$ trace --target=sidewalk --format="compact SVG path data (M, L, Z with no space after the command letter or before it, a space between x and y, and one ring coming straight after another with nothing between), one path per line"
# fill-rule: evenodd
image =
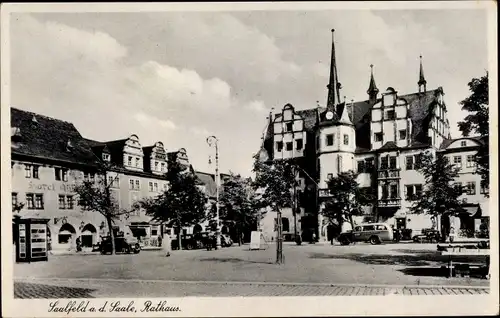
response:
M329 284L252 282L227 282L140 280L108 279L27 279L16 279L14 285L15 298L84 298L117 297L131 298L138 297L177 297L196 296L200 297L263 296L361 296L414 295L466 295L489 294L489 287L467 286L401 286L379 285L345 284Z

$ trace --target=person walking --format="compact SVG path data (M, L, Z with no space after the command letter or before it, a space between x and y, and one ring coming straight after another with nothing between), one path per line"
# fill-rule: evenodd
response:
M170 234L166 233L168 234L165 234L163 241L162 239L162 244L163 250L165 254L166 257L168 257L170 256L171 248L171 241Z

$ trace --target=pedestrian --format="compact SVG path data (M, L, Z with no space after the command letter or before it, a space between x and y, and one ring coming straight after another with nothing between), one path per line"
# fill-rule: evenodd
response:
M162 237L160 234L158 237L158 247L162 247Z
M163 245L163 250L165 254L166 257L168 257L170 256L171 248L171 239L169 234L166 234L162 243Z

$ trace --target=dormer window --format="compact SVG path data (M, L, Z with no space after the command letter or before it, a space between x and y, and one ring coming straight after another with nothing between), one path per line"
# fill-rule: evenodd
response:
M165 163L161 163L161 171L164 172L165 170Z
M158 162L154 162L154 171L158 171L158 167L159 163Z
M139 165L140 159L136 157L135 160L135 167L139 167Z
M128 160L127 163L128 161L128 166L132 166L132 156L128 156Z
M109 162L110 160L110 154L104 153L102 155L102 159L105 161Z
M21 132L19 127L11 127L11 139L14 140L19 140L22 136L21 137Z
M72 140L68 140L66 145L66 149L67 151L71 151L73 149L73 145L71 141Z

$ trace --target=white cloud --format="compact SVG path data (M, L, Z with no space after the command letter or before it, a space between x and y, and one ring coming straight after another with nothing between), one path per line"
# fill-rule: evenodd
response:
M269 109L268 109L264 103L265 102L258 100L260 101L253 101L247 104L246 107L249 109L258 113L267 113L271 110Z
M146 128L151 127L160 127L171 130L175 130L177 127L173 121L169 120L164 120L153 117L142 112L140 112L135 114L134 118L139 122Z

